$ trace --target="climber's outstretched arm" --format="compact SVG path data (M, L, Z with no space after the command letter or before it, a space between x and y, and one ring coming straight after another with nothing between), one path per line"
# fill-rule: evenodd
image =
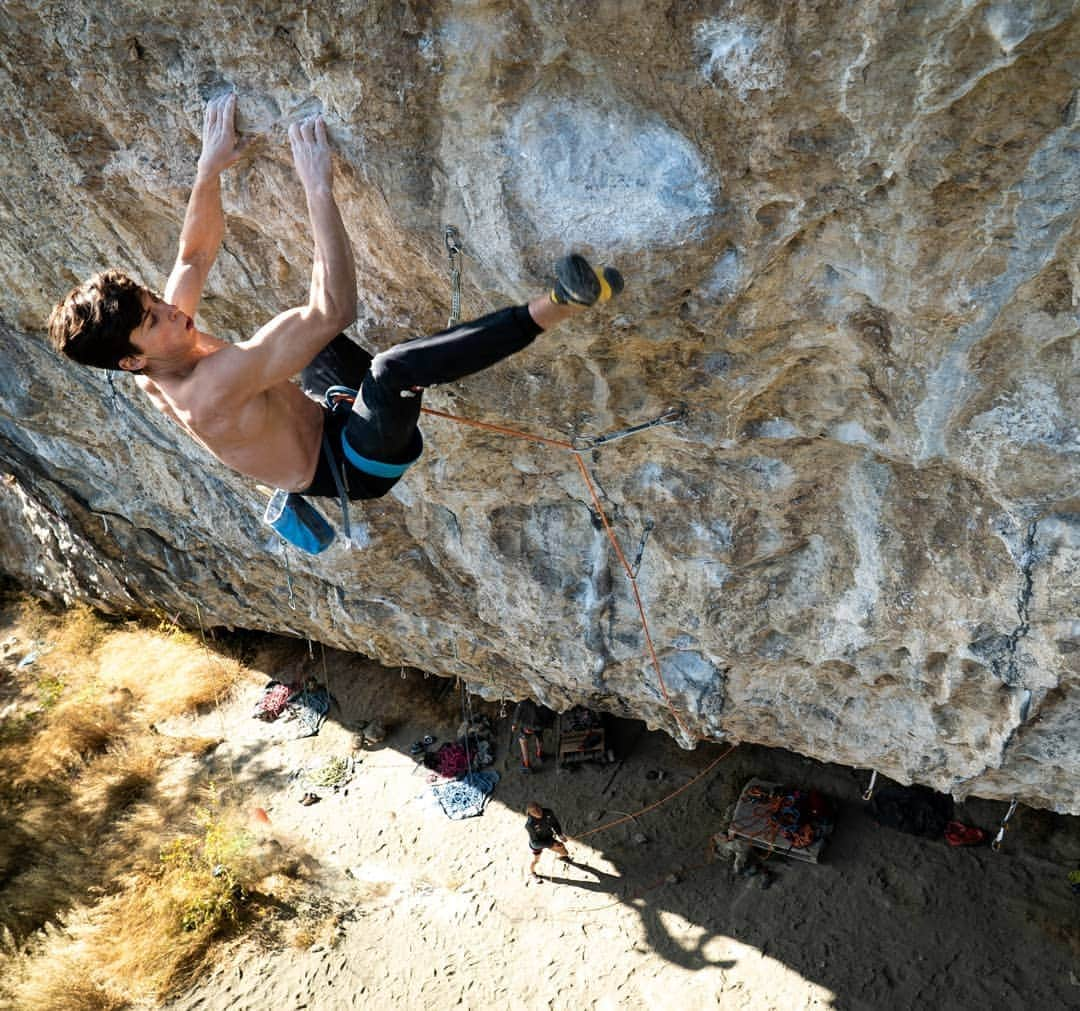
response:
M296 170L304 189L314 240L313 266L307 304L280 313L249 339L222 349L203 365L203 384L215 383L221 398L240 403L299 373L333 338L356 319L356 276L351 246L333 194L332 159L323 119L317 116L291 127L289 133Z
M177 258L164 291L164 301L176 306L190 317L194 317L210 270L215 260L224 234L225 222L221 201L220 174L239 159L244 145L237 141L234 125L236 95L231 92L211 100L205 110L202 151L199 158L196 178L188 204L180 238Z

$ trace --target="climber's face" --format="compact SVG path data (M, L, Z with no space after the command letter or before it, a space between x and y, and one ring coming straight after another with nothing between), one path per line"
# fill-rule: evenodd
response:
M151 365L172 361L188 352L194 345L197 336L193 320L175 306L162 300L149 292L143 291L144 318L140 324L131 334L131 344L140 351L138 355L128 356L120 361L121 368L131 371L140 371Z

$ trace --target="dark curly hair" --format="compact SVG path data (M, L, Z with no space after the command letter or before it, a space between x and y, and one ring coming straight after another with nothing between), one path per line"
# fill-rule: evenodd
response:
M48 321L49 337L55 348L76 362L104 369L118 370L120 359L141 353L131 342L131 333L142 324L145 314L141 295L149 291L121 270L111 269L95 275L74 289L53 309Z

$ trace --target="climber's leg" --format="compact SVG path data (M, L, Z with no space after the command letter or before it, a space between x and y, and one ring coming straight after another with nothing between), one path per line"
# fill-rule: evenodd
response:
M420 409L420 393L424 388L461 379L491 366L528 346L538 334L589 306L607 300L622 290L622 277L612 268L595 271L582 256L565 257L556 267L557 283L551 292L527 304L505 308L430 336L410 340L376 355L362 385L346 429L348 443L364 457L398 463L410 458L416 443L414 432Z

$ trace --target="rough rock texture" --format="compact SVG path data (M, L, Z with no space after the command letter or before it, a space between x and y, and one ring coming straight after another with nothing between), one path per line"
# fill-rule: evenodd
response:
M0 9L0 166L0 437L3 570L40 591L199 622L280 630L466 680L491 695L532 693L557 708L579 701L646 719L678 736L756 741L946 789L1080 813L1080 644L1077 384L1080 16L1067 0L830 3L463 0L318 4L83 4L13 0ZM552 258L572 244L619 262L630 288L618 305L566 328L489 373L428 395L429 405L555 437L612 432L685 402L687 417L584 454L629 560L644 540L638 582L679 728L647 657L637 608L570 453L428 418L426 455L390 497L362 508L352 549L340 543L319 559L284 555L260 522L261 497L151 411L129 379L76 370L57 360L43 340L43 317L68 286L106 264L123 265L158 286L170 266L196 157L203 100L230 85L239 91L239 127L263 139L226 179L227 236L199 324L234 340L304 297L311 245L284 133L293 117L321 108L338 150L338 192L361 269L358 339L373 349L443 325L450 300L442 226L456 223L467 245L465 307L471 315L536 291Z

